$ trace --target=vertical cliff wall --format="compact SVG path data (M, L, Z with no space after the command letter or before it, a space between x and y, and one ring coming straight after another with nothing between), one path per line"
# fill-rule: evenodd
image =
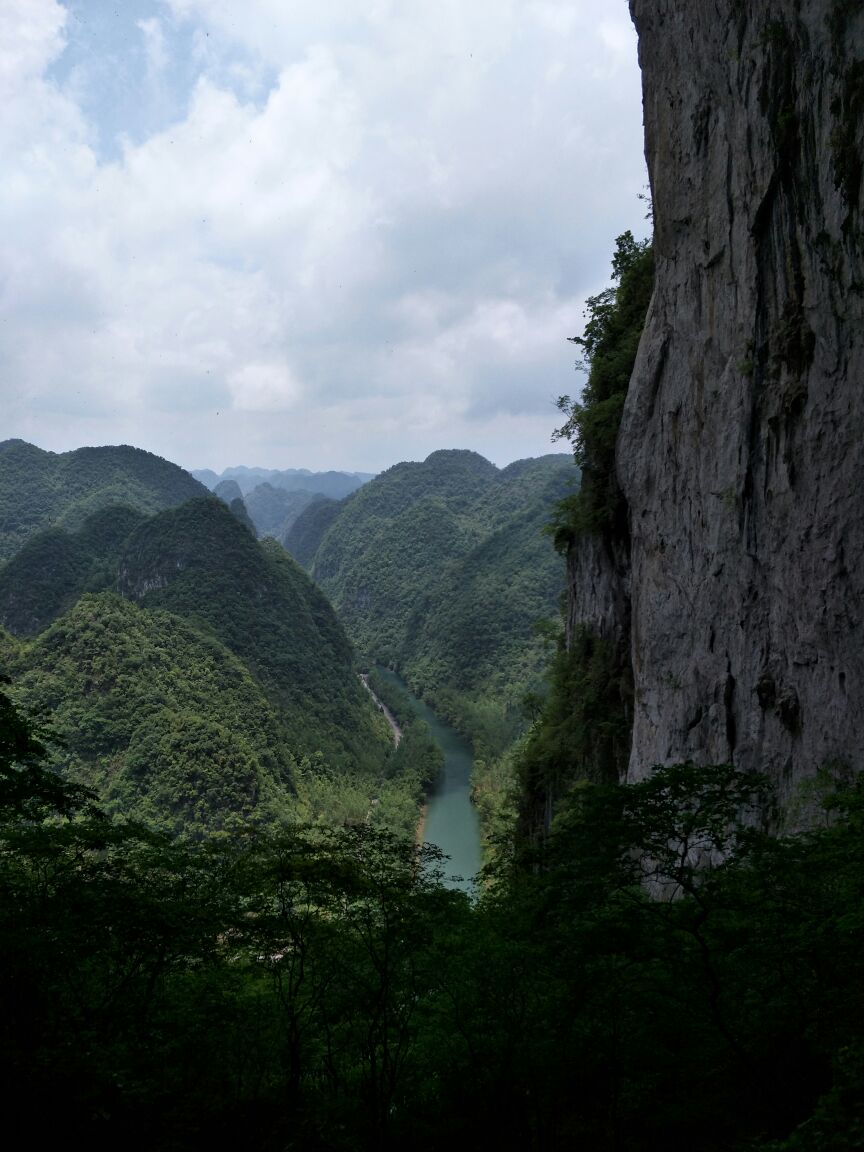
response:
M771 773L787 802L801 779L830 761L864 768L864 118L864 7L853 0L716 0L685 5L678 0L630 0L640 44L647 152L655 210L655 292L627 400L617 448L618 477L629 507L629 560L578 544L571 557L571 628L582 621L630 641L634 688L631 779L642 778L655 764L691 758L704 763L730 762Z

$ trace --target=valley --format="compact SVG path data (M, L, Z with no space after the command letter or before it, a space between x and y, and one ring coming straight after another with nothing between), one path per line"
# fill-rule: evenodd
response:
M344 40L328 40L328 9L250 4L241 21L208 3L102 8L32 0L3 14L4 64L30 95L6 117L26 159L10 182L17 214L37 210L59 170L71 184L61 245L35 276L49 212L9 230L8 438L0 442L0 1063L6 1125L22 1145L112 1151L417 1152L859 1152L864 1142L864 524L858 492L864 448L864 8L847 0L629 1L641 69L650 237L616 226L602 280L582 277L597 240L574 244L551 211L568 147L582 167L565 189L575 232L598 230L622 140L615 116L587 131L578 106L553 115L569 74L624 101L630 26L604 5L430 6L425 22L384 5L350 14ZM229 468L192 471L128 443L50 451L20 438L50 411L50 444L68 449L72 429L134 428ZM87 118L87 86L137 74L143 110L108 141ZM549 342L576 347L581 388L554 398ZM561 451L515 459L546 416ZM100 229L83 227L84 179L94 182ZM81 269L120 245L123 275ZM31 339L42 275L51 335ZM480 104L497 90L499 125L487 141ZM520 59L536 64L534 95L518 88ZM403 102L420 132L398 130ZM190 107L172 106L169 73Z
M51 763L71 782L94 788L108 812L178 837L209 838L252 827L270 829L305 821L326 825L363 822L411 837L429 789L437 797L459 764L459 818L467 829L468 877L480 869L468 747L414 697L400 703L405 729L375 693L390 684L387 663L457 725L482 756L497 763L523 728L522 696L541 687L543 648L533 631L534 615L554 615L564 576L542 534L557 495L573 483L574 469L566 455L522 462L500 472L476 454L442 451L423 464L402 464L332 503L338 511L306 565L339 602L338 619L323 593L271 535L256 541L244 509L268 485L254 469L216 481L231 500L204 495L176 504L175 466L133 449L90 450L92 490L79 479L70 487L80 507L97 509L73 519L58 499L50 519L17 547L0 571L0 623L5 629L16 702L50 734ZM28 503L35 458L45 472L59 467L51 455L13 441L0 447L9 485ZM340 473L318 478L301 473L265 476L337 490ZM422 547L415 547L414 527L431 511L441 519L438 535L421 534ZM429 823L444 851L449 838L436 813L441 797L433 798ZM383 663L373 678L355 675L356 659ZM134 494L129 505L111 503L123 490ZM324 497L298 487L289 496ZM341 568L338 557L350 555L354 566Z

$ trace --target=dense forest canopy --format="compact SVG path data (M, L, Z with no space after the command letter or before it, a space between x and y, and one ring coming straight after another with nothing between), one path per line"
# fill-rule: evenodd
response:
M434 1150L486 1139L503 1148L689 1149L806 1152L856 1148L861 1137L861 889L864 879L861 789L824 787L823 802L833 819L819 831L785 841L767 837L746 815L764 804L748 774L681 766L628 789L587 785L539 858L500 864L479 904L437 885L434 854L365 826L316 832L297 827L266 837L240 833L221 843L174 843L139 824L110 820L85 790L61 783L44 765L44 747L4 692L0 698L0 944L3 953L2 1046L8 1121L26 1121L35 1138L134 1149L201 1148L229 1138L249 1147L370 1148L417 1146ZM693 865L692 847L725 847L726 863L707 870ZM665 896L647 896L646 878Z

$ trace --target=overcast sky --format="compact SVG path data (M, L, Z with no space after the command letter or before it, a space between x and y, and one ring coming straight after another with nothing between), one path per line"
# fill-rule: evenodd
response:
M0 439L16 435L57 452L86 444L133 443L191 468L239 464L375 471L447 446L473 448L499 464L550 451L556 396L580 388L568 337L581 330L584 298L606 286L614 237L626 229L645 235L644 166L636 38L623 0L68 0L1 0L0 7Z

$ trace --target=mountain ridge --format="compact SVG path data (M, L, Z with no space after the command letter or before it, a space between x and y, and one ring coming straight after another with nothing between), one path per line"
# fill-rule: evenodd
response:
M185 470L161 457L130 445L85 447L62 453L49 452L22 440L0 441L0 562L7 560L39 530L52 526L75 529L92 513L108 505L125 504L147 515L204 494L207 490Z

